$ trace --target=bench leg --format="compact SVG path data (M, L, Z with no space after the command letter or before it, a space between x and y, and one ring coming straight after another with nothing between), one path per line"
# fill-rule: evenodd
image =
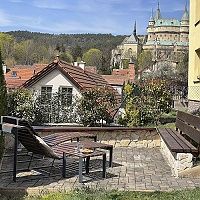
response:
M106 154L103 154L103 172L102 177L105 178L106 178Z
M82 183L83 181L82 169L83 165L83 158L81 157L79 157L79 183Z
M86 157L86 165L85 166L86 170L86 174L90 173L89 172L89 166L90 156Z
M66 153L63 152L63 167L62 172L63 178L66 178Z
M113 155L113 147L110 148L109 162L109 167L112 167L112 163Z

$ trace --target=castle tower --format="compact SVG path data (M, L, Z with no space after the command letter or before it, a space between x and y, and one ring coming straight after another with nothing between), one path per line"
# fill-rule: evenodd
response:
M148 40L149 41L153 41L155 39L154 36L154 28L155 22L153 14L153 10L152 8L152 13L150 18L149 21L147 29L148 35L147 41Z
M134 28L133 35L136 36L136 22L135 20Z
M187 9L187 5L185 5L185 7L183 15L181 19L180 34L180 42L188 42L189 28L189 13Z
M158 6L157 9L155 13L154 19L155 21L162 18L160 10L159 0L158 2Z

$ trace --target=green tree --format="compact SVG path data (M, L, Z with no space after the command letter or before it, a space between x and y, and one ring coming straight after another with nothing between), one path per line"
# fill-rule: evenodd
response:
M152 67L154 63L152 53L149 51L143 51L138 55L137 59L137 63L139 70L143 71L147 69L152 69Z
M126 99L125 112L125 116L123 120L128 124L125 125L132 126L141 126L151 124L152 125L158 124L160 119L161 115L166 112L167 114L171 109L172 97L166 86L166 85L165 81L157 79L153 79L155 80L151 80L143 81L140 85L130 84L128 83L125 87L125 93L127 97Z
M176 71L177 77L181 82L186 83L187 83L188 79L188 59L189 57L188 52L182 52L179 56L179 63L177 64Z
M116 99L115 95L111 89L107 88L100 88L94 87L96 88L87 89L82 91L82 97L79 99L77 104L78 106L77 112L78 112L80 119L84 126L96 126L104 120L108 123L112 118L110 111L115 107L116 107Z
M101 73L102 72L102 68L103 56L102 51L101 51L98 49L89 49L85 54L84 52L83 57L84 63L85 61L87 65L92 66L96 66L98 71Z
M82 48L78 45L75 46L71 48L71 53L73 57L73 60L76 61L77 61L78 56L79 57L82 58L83 54Z
M65 61L69 63L73 63L73 57L70 53L70 52L67 51L65 52L60 55L60 59Z
M4 77L3 68L2 58L1 55L1 50L0 52L0 117L7 114L7 100L6 85ZM1 132L0 139L0 169L1 167L1 159L4 152L5 142L4 136Z
M7 111L7 97L6 99L7 95L6 84L5 82L3 68L3 64L1 55L1 51L0 54L0 116L5 115Z
M33 98L32 94L29 90L20 88L12 91L8 93L8 114L11 116L19 117L20 118L24 118L30 121L33 121L34 117L33 112L34 112L33 105Z
M12 60L14 60L13 56L14 48L14 37L8 34L2 33L0 33L0 48L2 52L2 56L4 60L6 65L10 67L12 67L13 62L9 62Z

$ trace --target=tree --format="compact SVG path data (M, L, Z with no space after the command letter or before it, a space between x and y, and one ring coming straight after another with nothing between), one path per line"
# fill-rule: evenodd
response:
M0 53L0 116L5 115L7 110L7 93L5 79L4 80L3 64L1 55L1 51Z
M6 91L6 85L4 77L3 68L1 53L1 50L0 52L0 117L7 114L6 111L7 113L7 100L6 96L7 98ZM4 152L5 142L4 136L2 133L0 136L0 169L1 167L1 159Z
M71 54L67 51L65 52L60 55L60 59L65 61L69 63L73 63L73 58Z
M30 91L30 90L20 88L12 91L8 93L8 115L21 118L24 118L30 121L33 121L34 117L33 112L34 112L33 105L33 97L31 92Z
M189 57L188 52L182 52L179 56L179 63L177 64L176 71L177 77L182 83L186 83L187 85L188 77L188 59Z
M86 89L82 91L82 96L77 103L78 107L77 111L79 115L80 119L84 126L96 126L104 120L107 122L111 120L112 116L111 116L110 112L115 106L116 108L116 99L115 95L112 90L108 88L104 88L94 87L96 88Z
M103 56L102 52L98 49L92 49L88 50L85 54L84 52L83 57L84 63L85 61L87 65L92 66L96 66L98 71L101 72L102 70L102 66Z
M71 48L71 53L73 57L73 60L76 61L77 61L77 58L80 57L82 58L83 54L82 52L82 48L78 45L76 45L76 46Z
M130 84L128 83L124 88L126 96L125 115L123 122L126 122L126 125L131 126L141 126L151 124L151 125L158 124L160 119L161 115L166 112L167 113L171 110L172 96L168 90L165 81L157 79L155 79L151 80L143 81L140 85Z
M14 46L14 37L8 34L2 33L0 33L0 48L2 52L2 56L4 60L6 65L10 67L12 66L9 64L13 64L9 62L12 60L14 60L13 56Z
M152 69L154 63L152 53L149 51L143 51L138 55L137 62L139 70L143 71L148 69Z

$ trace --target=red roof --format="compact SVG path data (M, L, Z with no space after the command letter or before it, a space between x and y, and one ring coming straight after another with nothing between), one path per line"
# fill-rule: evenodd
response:
M16 88L20 87L23 83L29 79L44 68L48 64L34 64L33 66L27 65L17 65L10 69L10 71L5 74L5 78L6 82L8 88Z
M89 88L97 86L108 86L109 88L109 84L107 82L101 75L90 72L91 71L84 70L81 68L77 66L74 66L63 61L59 60L60 61L55 61L44 68L28 80L24 83L21 85L24 87L30 87L45 76L46 75L51 72L55 69L57 69L61 71L76 87L80 89Z
M123 86L124 82L126 82L130 79L126 76L118 75L102 75L103 78L111 85L116 85Z

